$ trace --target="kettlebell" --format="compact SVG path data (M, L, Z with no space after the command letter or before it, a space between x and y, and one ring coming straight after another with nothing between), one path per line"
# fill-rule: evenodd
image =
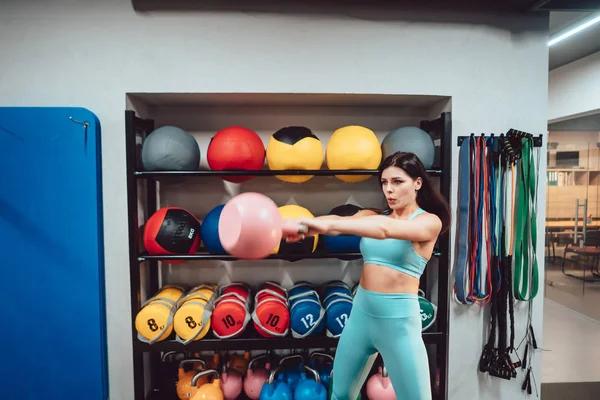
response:
M259 400L293 400L293 396L292 391L287 382L280 380L275 380L275 376L283 367L279 365L272 370L266 383L262 387L261 392L260 390Z
M243 376L246 374L250 357L250 352L246 351L243 355L234 354L229 357L228 363L228 367L232 368L236 370Z
M225 400L236 400L241 393L243 388L242 377L238 370L231 368L227 367L227 365L223 364L220 381L222 394Z
M294 391L294 400L327 400L327 390L322 383L318 372L312 368L305 365L304 364L303 369L309 372L313 375L314 379L307 379L306 373L304 371L300 373L300 379Z
M312 368L316 369L324 386L328 388L330 384L330 377L333 366L334 359L332 355L316 351L310 354L309 360L310 358L309 364ZM320 363L316 361L317 356L328 360L324 363Z
M199 365L202 371L206 369L206 364L204 360L197 358L199 359L187 359L180 362L178 370L177 393L179 400L188 400L192 398L197 389L196 385L192 385L192 379L198 371L197 369L193 369ZM184 368L185 364L194 364L194 368L186 372ZM200 382L201 384L206 382L206 378L205 380Z
M216 352L212 355L212 359L208 360L206 364L208 369L213 369L218 370L221 364L221 354L220 354ZM198 353L194 353L194 355L198 358L200 357Z
M304 364L304 357L299 354L294 354L292 355L285 356L280 359L279 365L284 367L283 372L279 375L278 380L287 382L289 386L292 391L294 391L297 385L300 380L300 374L302 367ZM300 364L295 368L286 368L284 363L288 362L293 359L300 359Z
M176 390L178 379L178 366L180 361L187 358L188 356L185 352L169 351L162 354L159 375L160 382L159 383L161 392L166 393L170 398L174 398L178 395Z
M262 387L269 378L270 361L265 363L265 368L254 368L258 361L267 360L268 356L268 352L250 360L246 376L243 383L244 391L247 397L251 400L258 400Z
M221 387L220 379L218 371L213 369L207 369L209 370L202 371L193 376L191 383L193 387L199 384L201 380L206 379L208 375L216 375L212 382L202 384L197 390L195 394L190 400L224 400L224 396Z
M394 390L385 365L383 365L378 367L378 372L370 377L367 383L366 394L369 399L378 400L397 400L396 395Z

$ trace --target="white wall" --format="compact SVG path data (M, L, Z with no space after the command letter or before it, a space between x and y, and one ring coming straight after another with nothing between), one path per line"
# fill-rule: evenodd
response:
M586 57L550 71L549 75L548 102L548 118L549 122L564 120L588 114L600 112L600 51Z
M362 20L339 17L312 17L245 14L193 14L135 15L128 0L83 1L65 0L41 1L5 0L0 3L0 50L3 59L0 74L0 105L70 105L87 107L98 115L103 127L103 161L108 329L111 400L132 398L132 378L126 196L124 145L125 92L350 92L448 95L452 97L453 136L477 132L503 132L512 127L536 133L545 133L547 120L547 35L545 30L526 32L540 22L526 19L518 32L483 26ZM477 305L468 308L451 303L450 399L469 398L511 399L528 397L519 390L524 375L513 381L492 379L477 372L477 365L488 326L485 313ZM534 303L533 321L538 341L542 342L542 290ZM519 342L524 333L527 305L522 304L516 310L517 336ZM539 391L541 354L534 359L536 381ZM544 220L544 191L539 194L539 222ZM458 152L453 148L453 181L457 176ZM537 255L543 266L543 248L540 244ZM539 229L538 243L543 243L543 229ZM456 205L456 187L454 183L452 201ZM546 176L544 164L539 174Z

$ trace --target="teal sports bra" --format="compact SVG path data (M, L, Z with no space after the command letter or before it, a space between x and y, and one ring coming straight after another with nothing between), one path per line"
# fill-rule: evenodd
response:
M412 241L393 239L377 239L362 237L360 241L360 250L363 256L364 263L370 263L389 267L419 279L425 268L428 260L417 253L413 245ZM419 207L407 220L411 220L425 211ZM387 216L387 213L382 214Z

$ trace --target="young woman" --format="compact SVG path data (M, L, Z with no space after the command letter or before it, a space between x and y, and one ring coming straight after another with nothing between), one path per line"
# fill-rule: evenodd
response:
M350 217L324 216L311 219L302 218L295 221L306 226L308 232L285 239L292 242L314 234L331 235L347 234L361 236L360 248L364 259L362 274L353 303L353 308L339 341L334 361L333 400L356 400L378 353L382 356L398 399L422 400L431 399L430 373L425 345L422 339L420 309L418 301L419 280L431 256L438 236L448 230L451 218L448 203L432 186L422 163L414 153L398 152L386 158L380 168L381 187L390 208L384 211L365 209Z

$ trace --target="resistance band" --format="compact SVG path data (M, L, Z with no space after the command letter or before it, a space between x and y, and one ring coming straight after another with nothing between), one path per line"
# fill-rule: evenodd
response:
M461 143L459 159L459 187L458 244L455 271L454 297L457 302L467 305L475 304L490 305L490 332L479 363L479 370L506 379L515 378L522 361L512 362L511 355L514 351L514 300L531 301L538 293L538 272L536 255L537 233L536 207L537 177L533 155L533 136L519 131L510 130L507 135L480 137L472 135ZM533 329L529 320L527 331L534 341ZM531 391L528 370L526 386ZM515 269L513 278L513 260ZM523 357L527 363L527 354Z
M487 140L490 154L490 164L492 171L491 180L495 189L490 193L494 206L492 217L494 233L490 240L494 245L494 252L491 260L494 272L492 281L493 287L490 308L491 317L489 338L483 349L479 365L480 372L488 372L492 376L508 379L516 378L520 362L513 362L510 355L513 350L514 332L514 315L512 297L512 279L510 246L513 241L512 230L513 194L512 186L514 170L511 166L515 163L512 154L512 147L504 135L499 139L493 136ZM507 343L507 314L510 314L510 321L511 341L509 346ZM506 184L510 178L511 185ZM498 335L496 344L496 330ZM506 215L509 210L511 215Z
M537 243L536 193L536 176L532 154L533 140L530 136L521 139L522 148L519 172L519 179L518 194L519 206L516 212L515 273L514 286L515 297L522 301L529 301L534 299L538 291L538 268L536 251Z
M470 173L471 167L471 142L475 139L472 137L467 140L463 140L460 148L459 161L459 204L458 225L457 229L458 236L457 259L455 269L454 297L460 304L472 304L469 295L470 280L468 255L470 234L469 228L470 214L470 207L471 177Z
M476 303L486 305L489 301L492 289L490 256L491 246L488 239L490 229L489 214L490 210L489 183L489 168L487 164L488 154L485 138L471 136L468 140L464 140L461 146L460 159L460 184L459 199L460 205L459 222L458 255L455 272L454 296L459 303L466 304Z

